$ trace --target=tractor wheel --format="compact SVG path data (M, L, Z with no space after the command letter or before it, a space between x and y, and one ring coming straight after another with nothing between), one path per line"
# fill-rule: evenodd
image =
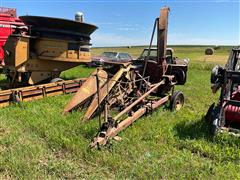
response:
M180 91L175 91L171 97L170 102L170 108L173 112L174 110L179 111L181 109L184 104L184 96L182 92Z
M186 73L182 70L178 70L175 74L178 86L179 85L184 85L186 82Z
M51 80L50 83L60 82L64 80L60 78L55 78Z

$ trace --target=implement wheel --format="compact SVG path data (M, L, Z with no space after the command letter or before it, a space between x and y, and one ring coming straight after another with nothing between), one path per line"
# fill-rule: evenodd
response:
M180 69L181 70L176 71L175 75L177 82L178 85L184 85L186 82L187 77L185 72L184 71Z
M173 112L174 110L178 111L183 107L184 103L184 96L182 92L180 91L175 91L171 97L170 102L170 108Z

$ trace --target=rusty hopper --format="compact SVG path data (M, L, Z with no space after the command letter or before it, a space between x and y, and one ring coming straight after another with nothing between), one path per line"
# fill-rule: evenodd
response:
M28 27L28 31L23 31L17 34L11 35L6 42L5 47L5 64L6 62L5 71L11 82L11 86L15 86L41 83L42 82L48 82L54 78L58 78L61 72L74 67L82 63L86 63L91 61L91 57L89 49L90 43L90 36L97 28L96 26L80 22L70 20L35 16L21 16L20 18Z

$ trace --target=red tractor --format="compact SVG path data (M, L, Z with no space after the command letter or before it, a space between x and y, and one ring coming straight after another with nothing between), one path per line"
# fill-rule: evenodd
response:
M10 35L14 32L21 29L20 27L24 26L24 24L17 16L16 9L10 8L9 8L0 7L0 61L1 65L4 65L4 52L3 47L9 35Z
M215 107L215 102L211 105L206 115L206 120L212 123L213 127L212 132L215 134L220 131L226 131L231 132L235 134L239 134L240 124L240 48L234 48L231 52L229 59L225 67L215 66L212 71L211 77L212 89L213 93L216 93L218 89L221 89L220 97L216 106Z

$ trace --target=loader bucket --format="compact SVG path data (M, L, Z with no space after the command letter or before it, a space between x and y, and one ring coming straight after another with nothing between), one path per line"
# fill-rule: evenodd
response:
M64 109L64 114L71 111L75 108L79 107L97 92L97 76L99 81L99 86L100 88L106 83L107 79L107 74L104 70L98 69L94 71L90 76L83 84L71 100Z

